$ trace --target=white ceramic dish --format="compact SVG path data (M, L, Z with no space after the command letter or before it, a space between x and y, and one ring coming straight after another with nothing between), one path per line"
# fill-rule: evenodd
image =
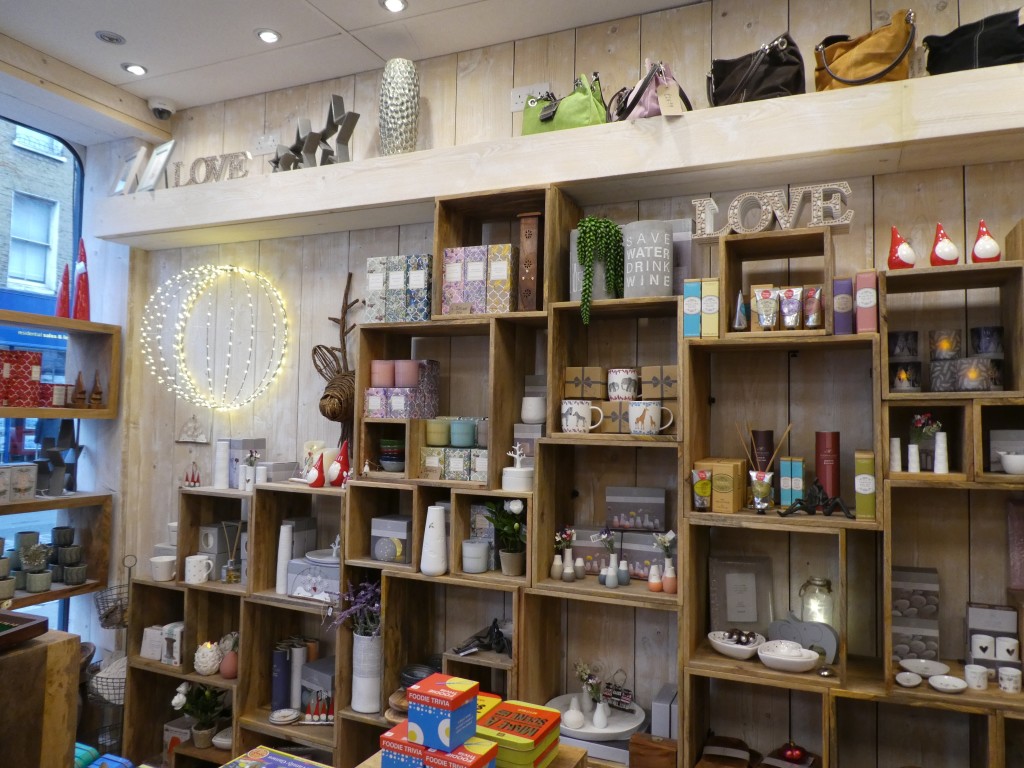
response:
M914 672L904 671L897 674L895 677L896 682L902 687L911 688L919 686L922 683L923 679L920 675Z
M793 641L769 641L758 647L758 657L766 667L779 671L792 672L796 673L809 671L820 663L820 658L817 652L799 647L793 648ZM788 645L778 645L784 642Z
M272 724L281 725L291 724L300 719L301 713L299 710L291 708L273 710L269 716L269 720Z
M600 729L594 727L591 713L586 715L584 726L578 729L569 728L563 720L561 727L561 733L567 737L591 741L628 740L630 736L642 727L645 717L645 711L639 706L634 703L634 712L628 713L614 708L610 708L607 727ZM569 710L573 698L581 694L565 694L549 700L545 705L561 712Z
M232 728L228 727L216 733L212 740L214 746L221 749L231 749L232 745Z
M946 675L949 671L949 667L943 663L929 660L917 659L904 659L899 662L901 668L907 671L915 673L926 679L934 675Z
M945 693L959 693L963 691L968 687L966 681L960 678L945 674L934 675L928 678L929 685L938 691Z
M333 549L329 549L316 550L305 553L305 559L314 564L339 566L339 558L333 554Z
M1000 460L1005 473L1015 475L1024 475L1024 454L1010 453L999 451Z
M746 660L751 658L756 654L758 647L765 643L765 637L757 633L754 642L748 645L743 645L727 640L727 631L713 631L708 634L709 642L716 651L730 658L741 660Z

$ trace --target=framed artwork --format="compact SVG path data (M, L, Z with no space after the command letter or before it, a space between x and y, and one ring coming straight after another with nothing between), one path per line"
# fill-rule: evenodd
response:
M147 147L141 146L133 153L126 157L110 193L112 195L128 194L132 192L147 155Z
M747 631L756 631L766 636L768 627L774 619L772 567L771 559L766 556L714 556L709 558L709 581L710 631L717 631L735 628Z
M149 191L154 189L156 184L164 170L174 146L174 140L172 139L154 149L149 161L141 177L136 191Z

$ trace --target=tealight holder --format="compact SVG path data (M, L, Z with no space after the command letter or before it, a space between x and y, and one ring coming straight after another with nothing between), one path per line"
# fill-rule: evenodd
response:
M979 326L970 329L970 341L972 356L987 358L1003 358L1004 354L1003 339L1004 335L1002 326Z
M913 393L921 391L921 383L922 367L920 362L900 362L896 363L890 362L889 369L890 392L896 392Z
M990 391L992 387L992 382L995 377L991 360L987 358L973 357L967 357L957 361L957 390L969 392L980 391Z
M938 329L929 331L930 360L954 360L962 357L962 335L960 329Z
M889 331L888 336L888 355L890 361L915 361L920 359L918 343L919 335L917 331L902 331Z

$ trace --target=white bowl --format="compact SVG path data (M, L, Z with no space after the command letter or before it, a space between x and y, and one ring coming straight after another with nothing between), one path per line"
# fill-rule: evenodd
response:
M801 648L798 654L794 654L793 647L779 646L778 643L788 643L793 641L769 641L758 647L758 657L764 665L771 669L789 672L805 672L811 670L821 662L818 652Z
M920 675L914 672L904 671L899 673L895 676L895 680L901 687L912 688L920 685L923 679Z
M959 693L963 691L968 687L966 681L960 678L945 674L934 675L928 678L929 685L938 691L945 693Z
M1001 464L1005 473L1015 475L1024 475L1024 454L1016 454L999 452Z
M765 643L765 637L757 633L753 643L746 645L741 645L727 639L728 632L724 631L713 631L708 634L708 638L713 648L718 652L730 658L741 660L751 659L757 651L758 647Z
M917 659L904 659L899 662L900 667L907 671L915 673L926 679L934 675L944 675L948 673L950 668L943 663L929 660Z

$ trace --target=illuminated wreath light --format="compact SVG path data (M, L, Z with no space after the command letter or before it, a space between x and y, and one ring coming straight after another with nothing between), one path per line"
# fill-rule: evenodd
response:
M223 411L241 408L264 394L283 368L288 339L287 316L281 295L262 274L240 267L204 265L184 270L166 281L151 296L146 305L142 322L142 349L145 363L157 380L180 398L190 403Z

